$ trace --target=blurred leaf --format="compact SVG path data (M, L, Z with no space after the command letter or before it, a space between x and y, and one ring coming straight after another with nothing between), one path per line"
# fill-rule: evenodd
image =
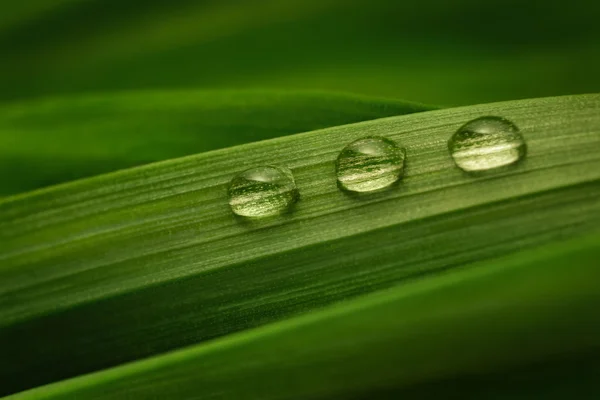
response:
M100 369L257 326L396 284L417 276L597 230L600 223L600 95L589 95L510 102L420 113L365 122L224 149L122 171L9 198L0 202L0 343L11 343L0 361L0 375L6 393ZM457 170L447 151L447 140L464 121L484 115L502 115L518 124L527 140L529 154L521 164L495 174L473 177ZM333 163L342 147L355 138L377 134L397 140L407 148L407 174L397 187L368 196L350 196L337 189ZM302 197L292 214L259 223L235 219L227 205L226 186L233 175L246 168L263 164L281 164L293 169ZM576 290L567 284L561 290ZM542 296L547 288L532 295Z
M555 381L537 381L537 390L529 393L528 399L569 398L593 399L600 395L597 380L600 376L600 293L597 289L600 271L596 264L600 256L600 236L591 237L547 247L431 277L304 316L150 359L26 392L13 399L105 399L124 396L132 398L309 399L328 398L356 398L362 393L365 399L380 391L393 390L399 399L409 394L416 398L464 398L470 394L480 398L513 398L519 387L531 385L531 381L523 378L502 381L507 369L515 368L522 374L528 374L526 367L530 366L534 376L555 377L557 367L563 374L562 387ZM566 354L587 361L586 370L579 376L570 368L574 363L555 363ZM458 397L450 397L452 390L436 386L444 378L462 379L463 388ZM476 383L486 380L495 380L495 384L482 389ZM574 392L564 392L574 378L579 381Z
M181 91L152 91L68 97L0 106L0 195L7 195L152 162L316 129L389 116L406 114L433 108L399 101L338 94L301 91Z
M201 1L183 0L101 0L73 1L35 0L39 4L34 19L28 14L0 32L0 99L11 99L58 93L127 89L284 87L347 91L406 99L434 104L463 104L600 91L600 26L597 22L600 5L596 0L572 1L567 8L562 1L524 2L520 0L458 1L428 0L403 2L395 0L205 0ZM14 2L7 1L0 4L0 15L13 15Z

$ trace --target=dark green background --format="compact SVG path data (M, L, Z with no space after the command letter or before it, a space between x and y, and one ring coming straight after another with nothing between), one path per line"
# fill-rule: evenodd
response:
M0 11L0 101L57 94L130 89L172 88L303 88L352 92L441 105L458 105L502 100L600 91L600 30L598 1L440 0L401 1L395 0L169 0L28 0L15 2L3 0Z

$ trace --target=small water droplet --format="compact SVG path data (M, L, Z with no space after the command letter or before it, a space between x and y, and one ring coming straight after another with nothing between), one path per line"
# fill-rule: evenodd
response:
M355 192L370 192L385 188L391 185L402 177L404 169L405 151L393 141L383 137L372 136L363 138L355 141L346 146L341 152L336 161L336 167L338 182L343 189Z
M298 192L292 172L288 168L276 166L260 166L242 172L233 178L230 184L228 192L229 198L229 203L233 212L238 215L246 217L264 217L278 215L289 209L299 198Z
M451 138L448 144L450 153L458 167L467 172L479 172L498 168L512 164L523 158L526 154L527 148L524 139L516 125L504 118L500 117L489 116L475 119L462 126Z

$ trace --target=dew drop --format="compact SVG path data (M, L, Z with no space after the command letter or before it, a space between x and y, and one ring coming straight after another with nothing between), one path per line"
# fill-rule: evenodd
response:
M467 172L481 172L506 166L517 162L525 156L527 149L526 144L518 128L510 121L501 117L488 116L475 119L462 126L451 138L448 144L450 153L458 167Z
M276 166L260 166L242 172L233 178L230 184L228 192L230 207L235 214L246 217L264 217L278 215L289 209L299 198L298 192L292 172L288 168Z
M359 139L346 146L339 155L336 162L336 168L338 183L345 190L356 192L370 192L388 187L400 179L403 175L405 156L405 150L399 146L393 141L383 137L372 136Z

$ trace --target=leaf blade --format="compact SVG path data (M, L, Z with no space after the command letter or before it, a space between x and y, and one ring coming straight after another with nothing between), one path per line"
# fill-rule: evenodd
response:
M510 102L415 114L345 126L227 149L123 171L0 201L0 237L4 240L0 268L0 336L15 343L0 370L17 387L24 388L132 360L262 324L396 284L411 277L593 231L600 221L598 150L600 144L599 95L591 95ZM475 179L456 169L446 151L446 139L466 120L491 113L505 116L521 127L530 149L528 160L507 172ZM333 162L339 150L349 141L368 134L381 134L403 142L408 152L407 174L400 187L364 198L349 197L336 188ZM225 196L227 181L245 165L276 162L293 167L303 197L292 215L257 225L242 223L231 215ZM45 330L48 339L35 351L22 353L19 349L32 346L28 332ZM37 366L41 360L69 360L64 369L48 371ZM67 337L60 334L64 325L77 327ZM15 359L21 360L21 371L15 370Z
M366 120L427 110L433 107L388 99L313 91L239 90L164 90L98 94L45 99L0 106L0 195L9 195L99 174L168 159L301 132Z
M40 388L10 398L58 399L76 396L101 399L126 394L130 396L167 395L183 398L224 398L273 399L296 398L343 398L376 390L400 390L421 383L427 389L427 383L444 377L482 376L567 354L583 354L600 349L600 319L595 310L600 302L596 284L600 274L595 262L600 254L599 237L593 234L583 239L536 249L442 274L326 309L318 312L176 352ZM599 372L597 360L593 370ZM594 393L594 384L588 388Z

